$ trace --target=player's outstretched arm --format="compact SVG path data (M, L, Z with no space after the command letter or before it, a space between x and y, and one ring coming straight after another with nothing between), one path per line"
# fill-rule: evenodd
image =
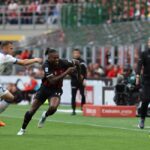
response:
M42 63L42 59L40 58L34 58L32 59L27 59L19 60L18 59L17 64L24 66L29 65L36 63Z

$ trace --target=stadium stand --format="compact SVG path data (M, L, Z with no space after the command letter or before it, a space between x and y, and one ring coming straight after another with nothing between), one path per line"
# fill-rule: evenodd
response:
M150 34L149 26L150 28L150 1L148 0L74 0L36 0L38 1L30 0L21 0L17 1L13 0L8 0L4 1L0 1L0 20L1 28L0 26L1 33L10 32L20 33L22 31L23 35L29 34L25 38L21 35L18 39L19 42L16 44L16 48L22 51L21 53L17 53L17 57L22 57L25 48L32 50L35 49L42 50L49 46L57 48L59 50L61 57L70 58L69 51L74 47L79 46L83 52L84 58L89 65L89 70L88 77L97 78L108 75L110 77L118 75L114 72L119 72L125 63L130 63L134 68L138 57L137 54L139 48L143 46ZM42 26L44 30L40 32L38 26ZM50 30L57 26L57 30ZM38 55L42 55L42 52L38 52ZM35 33L39 33L39 35L34 36ZM18 74L25 74L22 71ZM24 25L29 28L24 29ZM10 37L15 38L15 36L8 36ZM34 32L37 28L38 32ZM120 53L124 50L124 54ZM106 55L106 59L102 58ZM119 62L120 68L118 65Z
M0 8L0 23L3 24L8 24L6 23L15 24L19 24L17 23L26 24L31 24L35 23L37 24L52 23L56 23L59 18L61 18L61 22L63 26L67 27L87 25L97 25L101 23L108 23L121 22L137 20L148 21L150 20L150 2L146 0L110 0L112 1L106 0L95 0L83 1L85 0L77 1L65 1L61 0L55 1L54 0L46 1L42 0L38 1L13 1L15 0L9 1L9 0L4 3L0 3L4 6ZM72 3L72 2L76 2L77 3Z

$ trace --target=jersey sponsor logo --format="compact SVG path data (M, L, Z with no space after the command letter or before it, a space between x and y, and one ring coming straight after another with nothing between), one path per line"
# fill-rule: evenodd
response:
M48 71L48 67L46 67L45 70L46 74Z

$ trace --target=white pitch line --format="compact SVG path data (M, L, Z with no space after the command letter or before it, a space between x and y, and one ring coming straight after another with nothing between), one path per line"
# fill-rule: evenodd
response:
M78 125L89 126L93 127L106 128L114 129L125 130L132 131L141 132L145 132L150 133L146 130L142 129L132 129L123 127L119 127L115 126L117 127L105 125L94 124L88 123L78 123L66 121L56 120L53 119L52 121L52 119L50 120L51 119L47 120L47 122L51 122L62 123L67 124ZM3 117L13 118L22 119L24 118L21 117L7 115L3 115ZM34 117L33 120L39 120L39 118Z
M72 112L72 109L65 109L67 110L62 109L58 109L57 112L70 113ZM80 110L76 110L76 113L82 113L82 111Z
M72 109L57 109L57 112L66 113L72 113ZM77 109L76 112L76 113L80 113L78 114L82 113L82 111ZM26 109L18 108L17 109L24 111ZM14 109L12 107L8 109ZM42 112L44 110L38 110Z

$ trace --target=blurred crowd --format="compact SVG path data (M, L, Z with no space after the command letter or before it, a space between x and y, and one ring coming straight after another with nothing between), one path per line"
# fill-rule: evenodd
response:
M88 67L88 72L87 77L90 78L98 79L103 78L115 78L119 75L123 73L124 66L127 64L131 64L131 58L132 56L134 60L134 63L132 65L133 72L135 72L135 68L136 70L139 54L139 47L134 47L134 53L135 54L131 55L131 51L133 51L133 49L131 49L128 47L124 47L124 49L115 48L117 49L114 52L114 56L112 59L111 54L111 48L105 47L104 49L105 53L103 65L102 64L101 60L102 58L101 53L97 51L97 55L95 59L96 59L96 63L93 63L89 62ZM98 50L101 51L101 48Z
M32 65L25 67L20 67L19 65L15 65L15 75L24 76L29 76L30 79L28 83L23 83L19 78L16 83L10 83L7 88L15 95L16 94L17 95L19 100L22 99L27 100L30 102L32 101L32 97L37 90L38 90L39 86L37 79L41 79L44 75L44 73L41 65ZM130 50L125 51L126 54L124 54L124 63L122 66L119 60L120 57L118 53L117 59L113 64L111 59L110 58L110 49L106 48L105 48L105 61L103 65L101 63L101 55L97 56L100 58L95 61L98 63L95 63L87 62L87 78L90 79L102 79L106 78L109 79L116 78L121 74L123 74L124 70L124 66L131 63L131 59ZM15 53L15 57L16 57L19 59L27 59L36 57L34 52L37 50L24 49L26 50L19 51ZM138 58L138 49L135 49L134 52L134 59L135 63L133 67L132 66L133 72L136 67L136 66ZM21 89L18 88L20 84L23 84L23 88ZM114 59L116 58L115 56Z
M75 22L83 24L85 21L85 24L89 22L92 24L97 24L102 22L106 22L108 23L124 21L141 20L146 20L150 21L150 0L25 0L7 0L5 1L0 1L1 6L2 5L6 7L0 7L0 24L5 23L16 24L19 22L22 24L34 24L32 23L41 24L47 23L50 24L55 24L57 23L59 18L63 15L65 15L65 20L61 19L66 23L68 18L73 24ZM71 6L64 7L63 8L61 4L65 4L68 3L76 3L80 5L69 5ZM3 16L3 12L5 12L5 22L4 20L2 16ZM22 19L18 20L19 16ZM33 16L35 16L34 20ZM68 12L68 14L65 13Z
M111 6L109 10L108 8L109 18L109 20L107 21L114 22L121 20L123 21L142 20L146 20L146 19L150 21L150 0L125 0L121 1L123 0L117 0L119 1L115 1L111 3L112 7Z
M103 67L99 64L97 63L93 63L92 65L92 63L88 65L88 70L87 77L90 78L96 79L107 78L114 78L118 76L120 74L122 74L123 70L123 68L121 66L117 65L112 65L110 64L105 67Z
M123 73L123 68L125 64L131 64L131 53L130 49L127 48L126 52L125 50L124 52L124 56L123 60L124 62L122 65L120 58L121 60L122 55L118 52L117 56L115 53L114 59L116 59L112 61L111 59L112 59L110 55L110 49L106 48L105 49L105 56L103 65L102 66L101 57L101 53L97 54L97 58L95 58L95 63L91 63L92 61L87 62L87 78L97 79L104 78L114 78ZM16 75L22 75L27 76L25 75L30 75L33 73L36 78L40 78L43 77L43 71L41 67L42 66L36 65L38 66L34 65L28 66L24 68L17 65L16 68ZM19 59L26 59L34 57L34 51L26 49L16 54L16 57ZM134 51L134 64L132 69L135 70L137 64L138 56L138 48L135 48ZM123 51L122 49L121 53ZM101 50L100 48L99 51ZM113 62L115 63L112 63Z

